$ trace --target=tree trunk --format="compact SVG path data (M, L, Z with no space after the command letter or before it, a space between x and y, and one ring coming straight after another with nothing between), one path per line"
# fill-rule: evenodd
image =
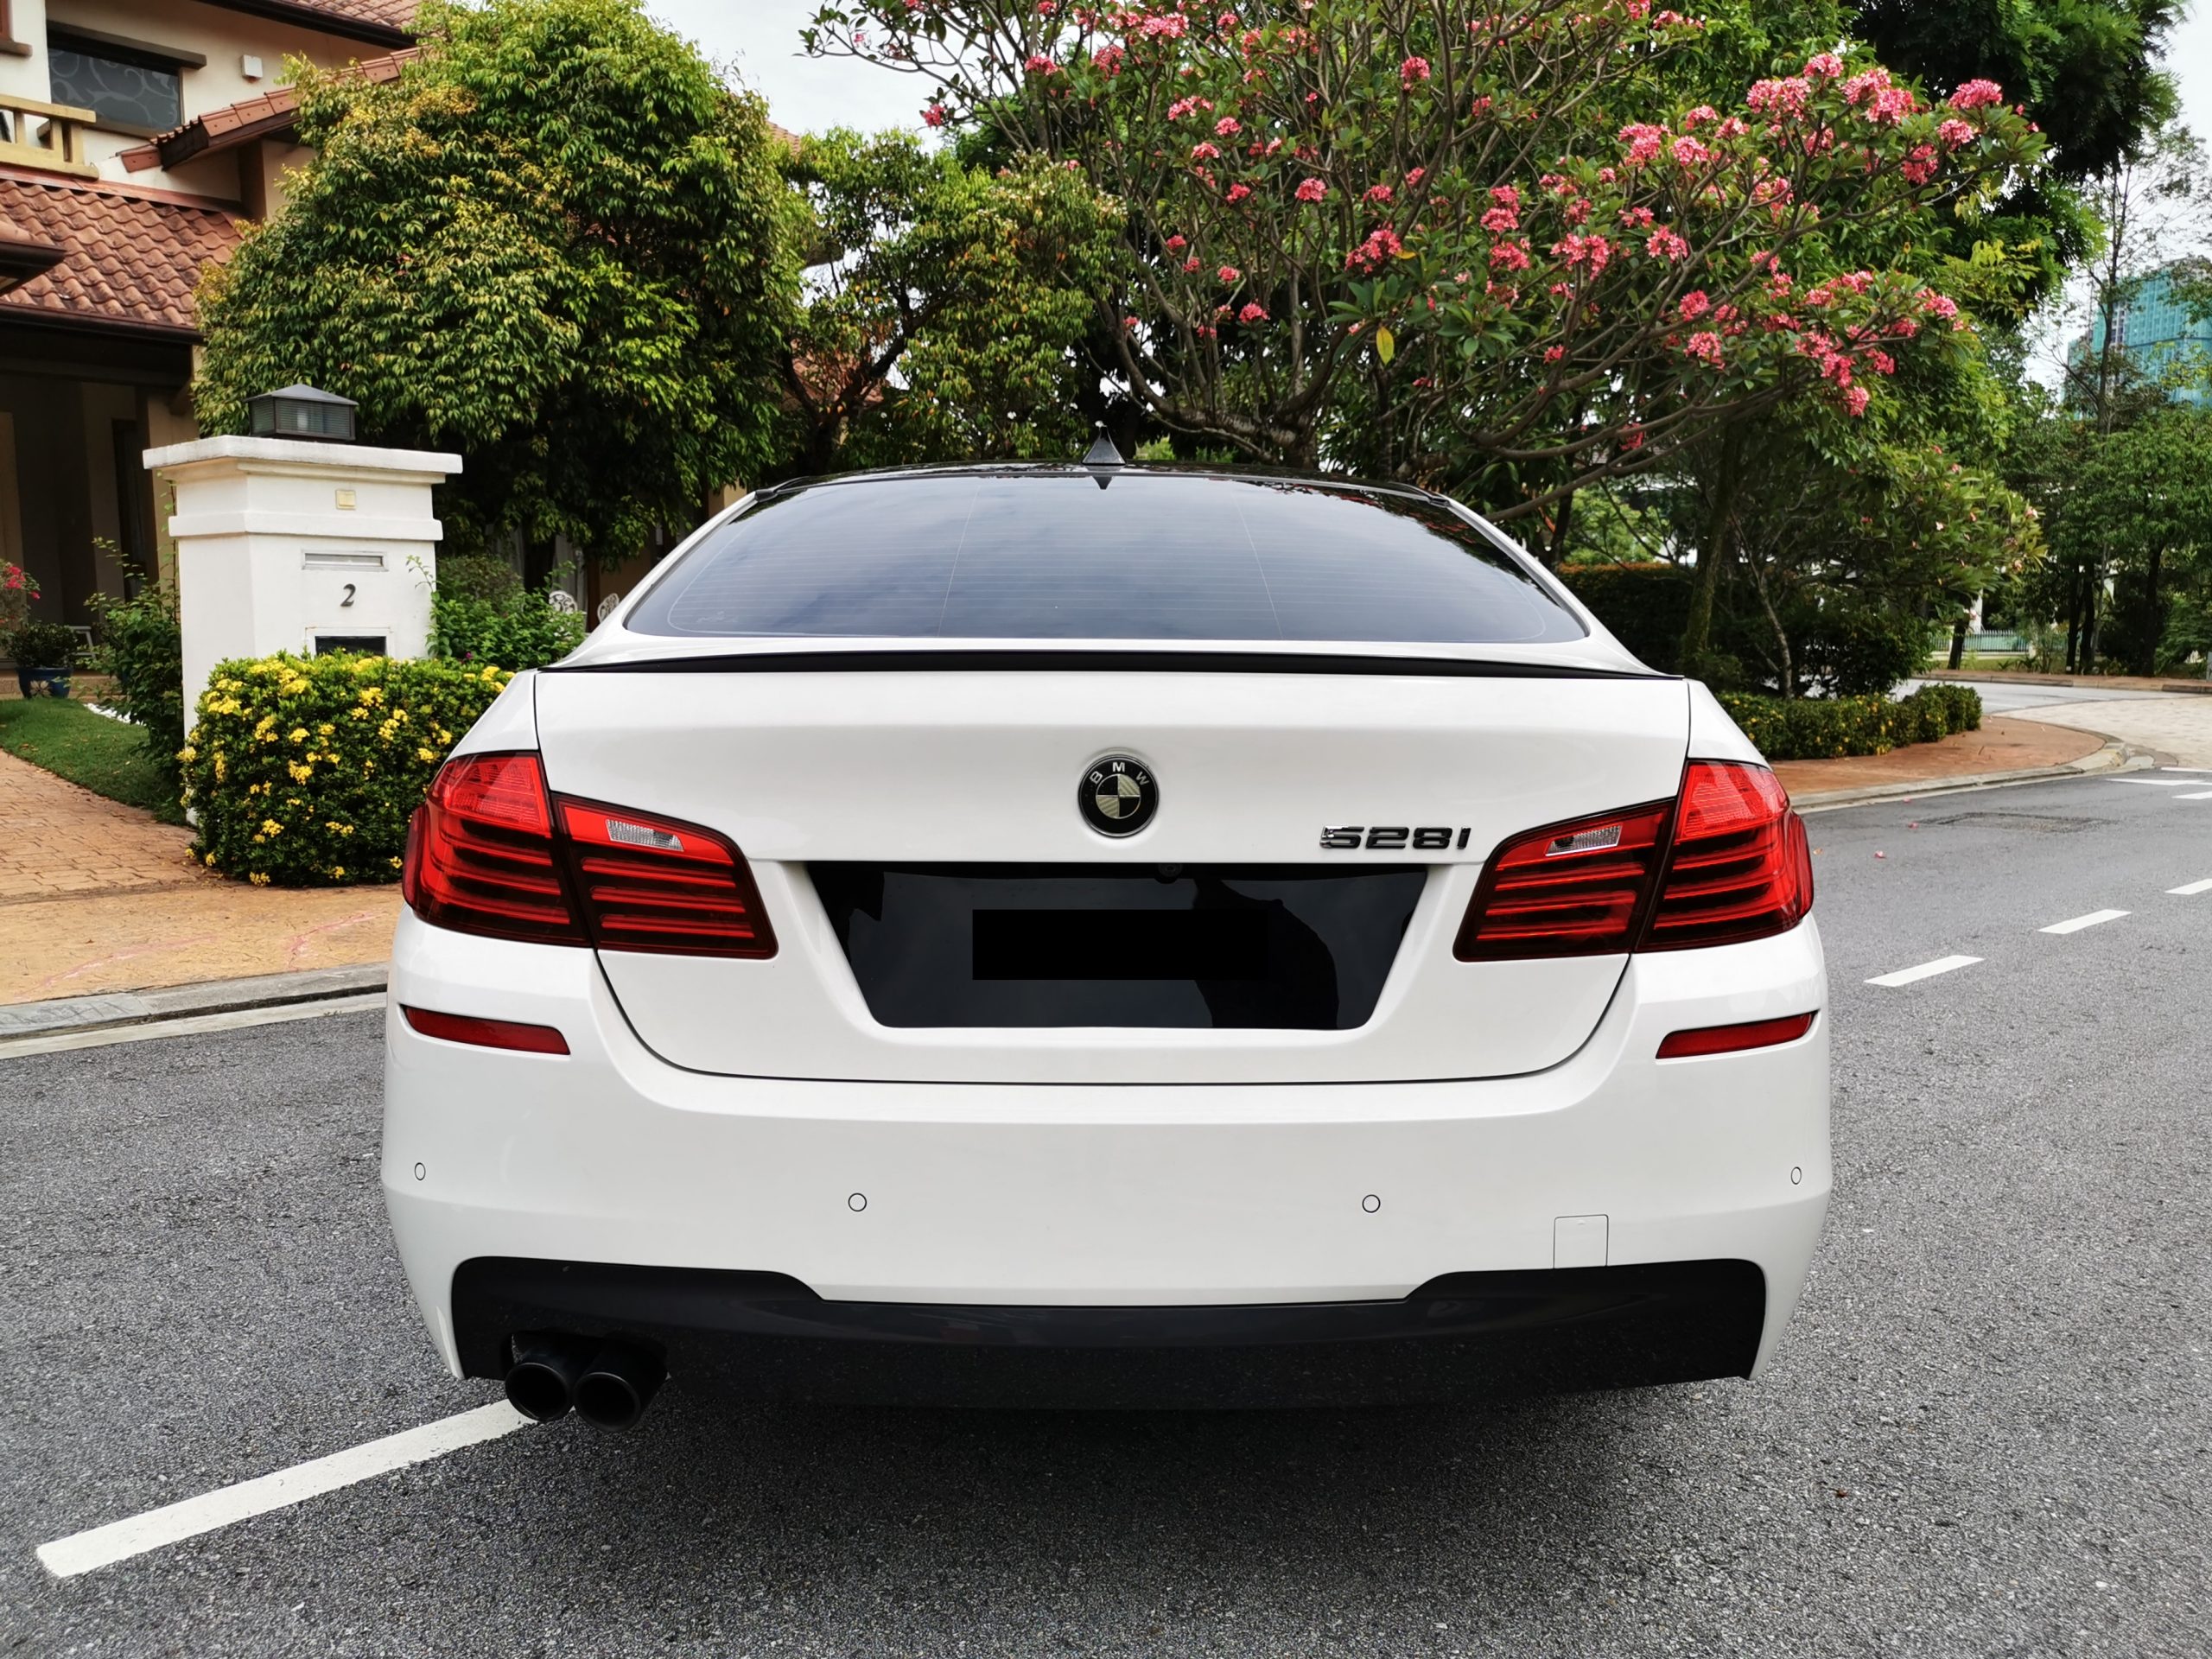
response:
M1707 533L1700 547L1690 607L1681 645L1679 668L1683 674L1698 675L1700 663L1710 652L1713 614L1720 575L1729 553L1733 527L1733 510L1740 486L1740 465L1745 429L1741 423L1726 426L1721 436L1719 463L1714 483L1714 496Z
M2078 673L2088 674L2095 671L2096 635L2102 570L2101 560L2084 564Z
M2146 571L2146 589L2144 609L2145 626L2137 649L2135 671L2146 677L2157 674L2157 655L2163 634L2164 615L2160 594L2164 544L2153 543Z
M1966 618L1962 617L1954 623L1948 661L1948 669L1956 671L1961 668L1967 629Z
M1551 531L1543 556L1543 562L1548 569L1557 569L1564 557L1570 532L1575 495L1571 493L1559 501Z
M2066 638L2065 668L2069 673L2075 672L2080 632L2082 575L2078 563L2068 570L2065 588L2066 600L2065 619Z

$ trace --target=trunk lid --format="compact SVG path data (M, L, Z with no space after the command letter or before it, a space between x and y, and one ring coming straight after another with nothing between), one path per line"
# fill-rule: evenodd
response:
M1624 956L1508 963L1458 963L1451 943L1485 860L1499 842L1539 826L1675 794L1687 746L1689 701L1678 679L1365 672L937 669L715 671L660 663L537 677L537 726L552 790L715 829L749 859L780 949L762 962L602 951L607 979L641 1040L666 1060L693 1070L749 1076L966 1083L1369 1081L1510 1075L1558 1064L1587 1039L1620 979ZM1127 755L1149 773L1157 809L1137 833L1114 840L1087 825L1077 800L1090 767L1105 755ZM1355 827L1354 846L1323 847L1325 830Z

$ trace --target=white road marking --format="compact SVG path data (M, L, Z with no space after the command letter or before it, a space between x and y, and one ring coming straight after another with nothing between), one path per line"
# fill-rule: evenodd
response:
M2114 784L2146 785L2152 786L2175 788L2189 787L2199 780L2193 779L2155 777L2135 775L2109 778L2104 780Z
M510 1433L530 1421L505 1400L44 1544L35 1552L43 1566L56 1577L75 1576L389 1472Z
M2200 791L2195 792L2182 794L2171 798L2178 801L2200 801L2212 798L2212 791Z
M1872 985L1891 987L1901 986L1980 963L1983 958L1955 954L1910 968L1870 979L1865 982Z
M2069 934L2126 916L2132 912L2119 909L2106 909L2092 912L2039 929L2042 933L2061 935Z
M315 1001L39 1036L0 1039L0 1058L213 1032L219 1032L366 1010L384 1007L387 994L382 990Z
M2169 894L2179 896L2190 896L2212 891L2212 878L2196 881L2171 889L2166 890Z

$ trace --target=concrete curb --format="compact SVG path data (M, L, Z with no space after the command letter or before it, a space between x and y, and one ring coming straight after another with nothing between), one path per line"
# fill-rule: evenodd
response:
M2133 676L2137 683L2114 687L2111 677L2071 675L2010 671L1986 671L1943 669L1924 671L1911 677L1919 680L2028 685L2099 690L2109 692L2113 700L2170 694L2201 696L2212 695L2212 680L2177 682L2153 676L2145 681Z
M0 1006L0 1039L54 1036L78 1032L327 1000L385 990L387 968L378 964L232 979L137 992L120 992Z
M2109 739L2102 748L2080 760L2051 766L1958 776L1793 795L1791 803L1802 811L1826 810L1902 798L1915 798L2107 772L2136 771L2163 763L2166 758L2159 753Z

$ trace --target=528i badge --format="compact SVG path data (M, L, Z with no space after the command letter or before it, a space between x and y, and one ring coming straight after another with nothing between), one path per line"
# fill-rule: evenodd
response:
M1320 834L1319 847L1332 850L1464 850L1468 844L1470 828L1384 826L1325 826Z

